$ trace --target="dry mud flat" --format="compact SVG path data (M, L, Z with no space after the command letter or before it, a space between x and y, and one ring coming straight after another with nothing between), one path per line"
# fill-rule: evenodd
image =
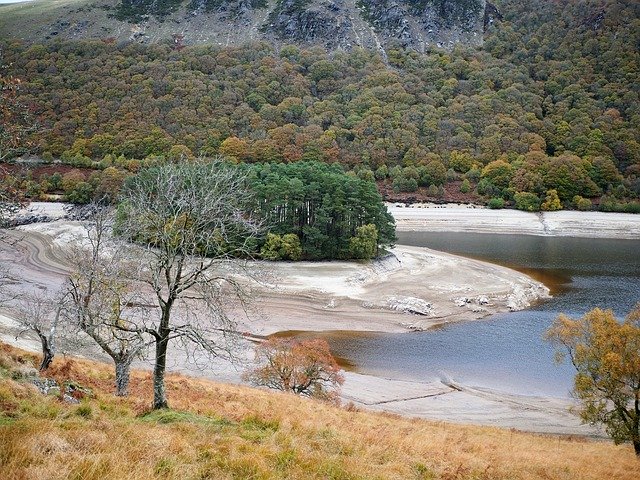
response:
M640 239L640 215L620 213L565 211L533 213L509 209L495 210L473 205L446 204L440 205L427 203L408 206L395 203L386 206L395 219L398 231L457 232L507 234L517 234L598 238Z
M576 404L569 398L539 397L510 394L485 388L440 381L428 382L403 381L347 372L342 391L343 399L363 408L394 413L407 416L465 424L487 425L548 434L581 435L592 437L607 437L600 428L582 424L577 416L571 413L570 408Z
M275 280L272 288L261 291L260 305L266 316L248 327L257 333L268 334L284 330L315 330L386 331L421 330L447 322L476 319L499 312L521 310L549 294L547 287L525 275L507 268L419 247L397 246L383 259L367 264L348 262L320 262L274 263L271 267Z

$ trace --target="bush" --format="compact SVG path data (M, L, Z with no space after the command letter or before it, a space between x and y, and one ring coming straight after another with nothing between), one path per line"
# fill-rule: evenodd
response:
M471 191L471 187L470 183L468 179L465 179L462 183L460 187L460 192L465 194L470 192Z
M633 213L640 213L640 202L635 201L631 202L618 202L612 197L603 196L601 200L600 207L600 211L610 212Z
M363 259L367 260L372 258L376 255L377 249L378 232L376 226L373 224L368 224L357 228L356 235L350 239L350 248L349 248L351 257L355 259Z
M80 204L84 204L88 203L93 199L94 193L94 188L91 184L87 182L82 181L77 183L72 190L67 192L65 195L66 200L72 203Z
M513 168L505 159L499 159L490 163L484 167L481 174L481 178L489 181L493 185L499 188L506 188L509 184L512 178Z
M497 196L501 193L500 189L496 187L487 179L481 179L477 186L477 190L480 195L493 196Z
M635 202L630 202L625 204L624 207L624 212L626 213L630 213L639 214L640 212L640 202L634 201Z
M389 174L387 166L384 164L375 170L375 178L378 180L382 180L386 178L387 178L388 174Z
M370 181L375 181L375 176L373 171L364 167L357 172L357 177L361 179L361 180Z
M292 260L297 261L301 259L302 255L302 248L301 243L299 238L296 234L290 233L282 236L282 246L283 258Z
M521 210L528 211L532 212L540 210L540 200L538 196L532 193L528 192L519 192L514 195L515 204L516 208Z
M488 203L487 204L488 208L493 209L500 209L504 208L505 203L503 199L498 197L493 197L495 198L490 199Z
M559 198L556 190L552 189L547 191L545 199L540 208L545 211L556 211L562 209L562 205Z
M418 184L415 178L408 178L403 175L398 175L400 176L395 177L393 181L393 190L395 193L404 192L415 192L418 188Z
M244 374L243 378L255 385L267 387L304 396L311 397L339 404L339 390L344 381L340 368L331 354L327 342L321 339L317 339L298 342L284 339L271 339L256 347L256 354L257 366Z
M469 179L471 181L476 183L480 180L481 172L478 168L473 168L471 169L465 173L465 178Z
M592 206L592 202L588 199L582 197L578 195L576 195L575 197L574 195L572 202L575 208L581 211L587 211L591 210Z
M260 251L260 255L263 259L272 261L281 260L291 260L296 261L301 259L302 255L302 249L299 237L297 235L290 233L283 236L268 232L265 243Z
M462 173L466 172L471 169L474 163L474 159L470 154L466 152L461 152L455 150L451 152L450 158L448 163L450 168L458 172Z
M417 168L412 166L409 166L402 169L402 176L406 178L416 179L414 180L418 181L420 177L420 173L419 173Z
M401 175L402 171L402 168L399 166L397 165L393 167L388 171L388 176L393 179Z
M442 162L438 160L432 160L431 162L419 168L420 176L420 184L425 186L432 185L441 185L445 183L447 176L447 172L446 168Z

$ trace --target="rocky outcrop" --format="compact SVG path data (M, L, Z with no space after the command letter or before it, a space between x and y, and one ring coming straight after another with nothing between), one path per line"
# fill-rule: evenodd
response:
M111 41L173 44L175 48L196 44L235 45L251 41L267 41L275 45L298 44L305 46L320 45L329 49L371 48L380 51L384 58L388 49L401 47L423 52L431 48L452 49L456 44L481 45L486 25L493 24L501 18L497 8L485 0L188 0L86 0L82 7L75 9L65 5L53 6L49 22L29 22L29 17L21 12L20 19L2 24L2 36L37 41L47 38L99 38ZM28 30L30 38L23 37Z
M501 13L495 5L489 2L487 2L485 7L484 14L483 26L485 31L491 26L497 22L501 21L503 19L503 15Z
M318 2L313 2L302 0L281 0L269 14L268 21L260 28L263 32L292 43L300 42L321 44L328 47L342 46L350 37L353 24L348 17L348 10L343 0L329 0Z
M482 43L484 15L487 0L360 0L364 17L371 23L387 43L392 42L401 46L424 52L428 47L450 48L460 43L465 44L478 45Z
M347 47L355 45L367 47L381 46L385 48L398 46L423 51L430 47L450 48L459 43L476 45L481 43L484 19L485 0L360 0L352 4L348 0L280 0L270 15L268 23L263 26L263 31L272 33L281 39L323 44L332 47L338 46Z

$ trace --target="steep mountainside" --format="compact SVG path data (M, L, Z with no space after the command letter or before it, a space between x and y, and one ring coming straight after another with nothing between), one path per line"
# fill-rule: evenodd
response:
M76 39L97 38L113 38L117 41L133 40L142 43L210 44L228 46L258 40L266 40L275 44L299 43L322 46L330 49L360 46L380 50L401 46L423 52L432 47L451 49L455 44L481 45L485 24L498 14L495 7L483 0L52 0L36 0L30 3L0 7L0 36L36 41L54 38Z

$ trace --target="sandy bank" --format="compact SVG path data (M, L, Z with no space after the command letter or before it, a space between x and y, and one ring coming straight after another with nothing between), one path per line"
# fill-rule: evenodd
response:
M255 288L256 302L261 314L254 320L243 325L243 329L262 335L284 330L349 330L394 332L410 329L423 329L447 322L482 318L498 312L520 310L541 298L547 297L549 291L545 286L525 275L507 268L419 247L398 246L384 259L369 263L343 262L258 262L261 269L269 272L269 276L262 278L264 284ZM1 252L0 261L12 268L22 288L54 287L62 283L65 274L63 251L65 245L82 237L84 231L78 222L60 221L27 225L12 233L17 241L14 248Z
M395 219L398 231L463 232L480 233L515 234L602 238L640 239L640 215L617 213L566 211L533 213L516 210L493 210L477 206L450 204L446 205L426 204L416 204L408 207L401 204L387 204L389 211Z
M579 435L594 437L607 437L600 428L582 424L577 416L569 411L576 404L572 399L515 395L494 390L455 383L402 381L347 372L342 392L343 401L351 401L356 405L367 409L397 413L401 415L465 424L487 425L543 433Z
M523 274L503 267L419 247L398 246L384 259L368 264L349 262L321 262L275 263L269 266L278 282L269 290L262 290L260 304L267 317L247 326L250 330L264 334L285 330L315 330L401 331L408 329L424 329L447 322L482 318L498 312L521 310L538 300L547 297L549 292L545 286Z

